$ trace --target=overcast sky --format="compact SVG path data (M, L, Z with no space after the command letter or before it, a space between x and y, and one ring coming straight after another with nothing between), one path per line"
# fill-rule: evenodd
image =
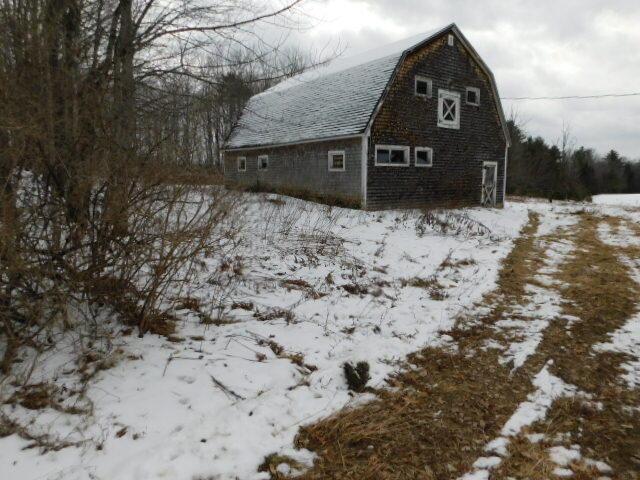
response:
M316 47L340 45L347 56L455 22L475 47L494 72L502 97L533 97L640 92L640 0L329 0L308 0L302 10L312 16L313 28L295 34L295 41ZM640 159L640 96L626 98L587 100L503 102L507 117L514 108L530 134L542 136L553 144L560 138L563 121L570 125L577 144L592 147L602 154L614 148L626 156Z

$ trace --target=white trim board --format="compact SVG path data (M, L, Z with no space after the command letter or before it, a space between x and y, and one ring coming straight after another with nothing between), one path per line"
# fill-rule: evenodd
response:
M374 165L377 167L409 167L411 164L410 146L402 145L388 145L376 144L374 147ZM401 150L405 152L406 162L401 164L399 163L378 163L377 154L378 150Z

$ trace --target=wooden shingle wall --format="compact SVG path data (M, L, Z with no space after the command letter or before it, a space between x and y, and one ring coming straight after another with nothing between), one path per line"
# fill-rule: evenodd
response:
M376 209L474 205L481 204L482 161L498 161L497 203L502 204L505 147L506 143L489 80L457 39L452 47L447 44L447 33L426 47L409 55L401 66L385 100L372 126L369 144L367 187L367 209ZM459 130L438 128L438 89L455 91L461 94L461 118ZM374 149L376 144L411 146L411 162L409 167L374 166ZM416 74L433 80L433 98L421 98L414 95L414 81ZM434 155L433 168L415 167L415 146L433 148ZM480 88L481 100L479 107L466 104L466 87Z
M238 150L225 153L225 184L231 187L257 188L268 190L324 196L331 199L339 199L348 204L361 204L361 171L362 159L361 150L362 142L361 138L344 140L311 143L289 146L251 150ZM345 170L336 172L328 170L328 151L345 151ZM265 170L258 170L258 159L259 155L269 155L269 167ZM247 172L238 172L237 160L241 155L247 158Z

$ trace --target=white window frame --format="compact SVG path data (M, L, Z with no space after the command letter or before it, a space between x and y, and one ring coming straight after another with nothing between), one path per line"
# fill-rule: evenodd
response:
M247 157L245 156L241 156L237 157L237 166L238 172L246 172L247 168ZM241 164L243 160L244 162L244 168L241 168Z
M410 146L392 145L375 145L375 166L388 167L409 167L411 162L410 161ZM400 150L404 151L405 157L405 163L400 164L398 163L378 163L378 151L383 149L388 150Z
M259 170L265 171L263 170L268 170L269 166L269 156L267 155L260 155L257 157L257 161L258 165L257 164L258 170ZM266 167L262 167L261 159L266 159Z
M448 37L448 45L450 46L454 46L454 36L453 34L449 34Z
M415 166L419 168L431 168L433 165L433 148L429 147L415 147L415 151L414 156ZM418 152L429 152L429 163L427 164L419 164L418 161Z
M342 172L346 170L346 155L344 150L333 150L328 152L328 170L331 172ZM335 168L333 165L333 157L340 155L343 157L343 164L341 168Z
M480 93L480 89L475 87L468 87L466 88L465 97L465 103L469 105L476 106L480 106L480 98L481 100ZM475 92L477 101L478 102L474 103L469 101L468 96L469 92Z
M430 78L420 75L416 75L414 82L414 94L419 97L426 98L432 98L433 94L433 82ZM425 82L428 83L427 94L418 93L417 87L419 82Z
M452 129L460 129L461 104L461 95L457 92L441 89L438 93L438 127ZM444 99L453 99L456 107L456 117L453 121L444 118Z

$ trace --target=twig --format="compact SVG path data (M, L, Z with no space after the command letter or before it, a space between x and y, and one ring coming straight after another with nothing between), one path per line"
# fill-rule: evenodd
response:
M238 400L245 400L245 397L242 396L236 393L227 387L219 381L212 375L210 375L211 378L214 384L222 390L227 396L231 396Z
M183 357L170 355L167 360L162 376L164 377L166 373L167 369L169 365L172 361L177 359L182 360L202 360L202 356L198 357Z

